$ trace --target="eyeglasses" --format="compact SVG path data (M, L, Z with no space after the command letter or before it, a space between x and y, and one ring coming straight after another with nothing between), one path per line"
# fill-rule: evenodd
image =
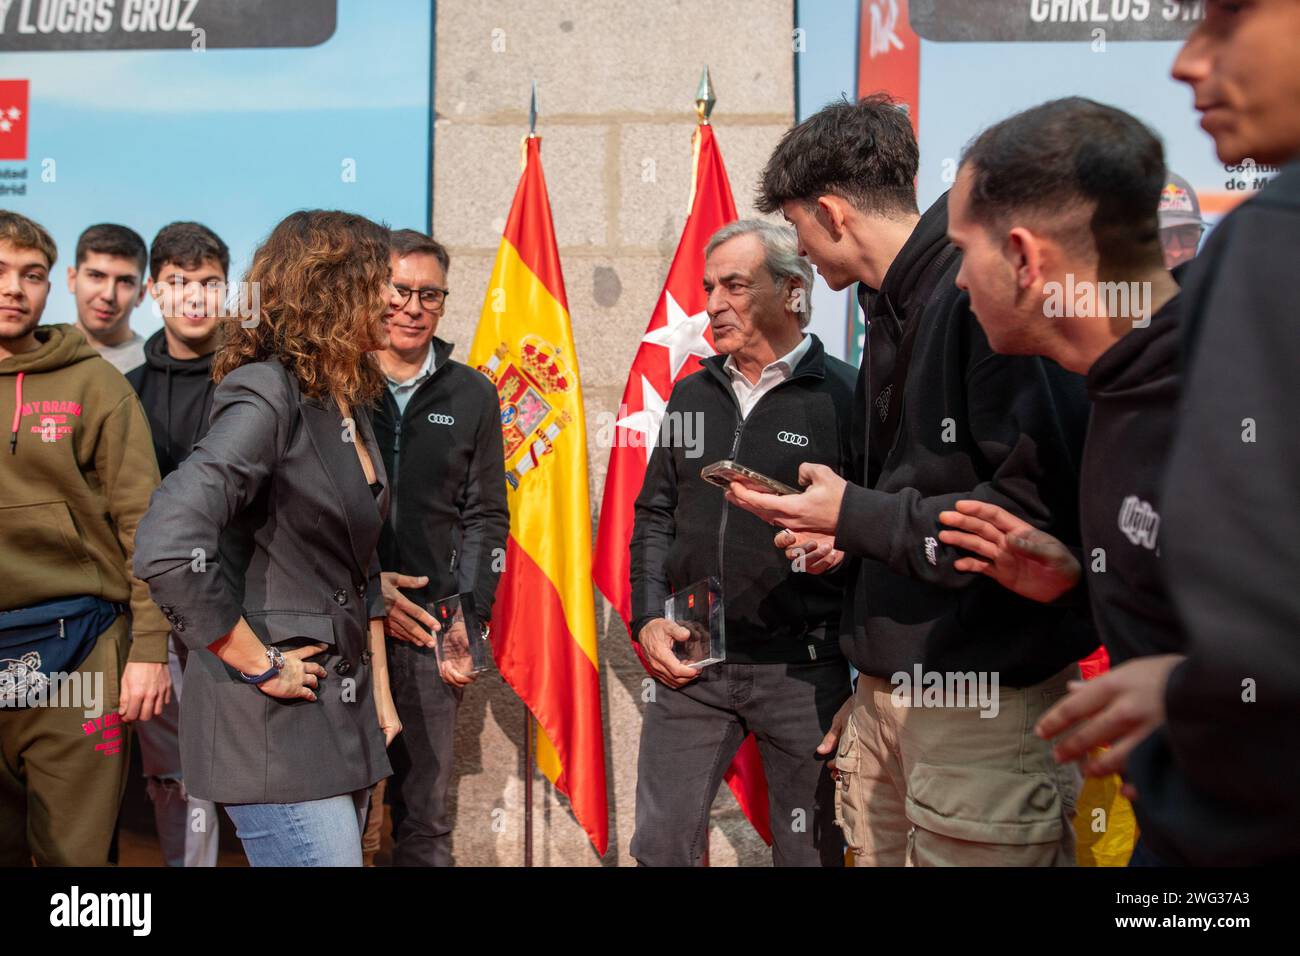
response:
M437 287L430 287L415 289L395 284L396 291L401 300L400 308L404 308L411 299L412 294L418 294L420 306L428 311L439 311L445 304L446 298L449 294L449 290Z
M1197 224L1186 224L1172 227L1167 227L1161 230L1162 246L1194 251L1198 249L1205 227Z

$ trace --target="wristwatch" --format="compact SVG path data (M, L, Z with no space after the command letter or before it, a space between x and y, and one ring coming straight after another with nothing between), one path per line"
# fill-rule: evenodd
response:
M266 647L266 655L270 665L268 669L260 674L253 676L238 672L240 677L244 682L255 685L259 685L273 678L283 669L286 662L282 653L277 647L270 646Z

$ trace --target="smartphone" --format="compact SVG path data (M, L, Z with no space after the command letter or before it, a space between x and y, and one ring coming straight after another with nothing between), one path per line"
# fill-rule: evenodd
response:
M702 478L724 489L728 488L733 480L752 487L756 490L767 493L781 495L800 494L799 490L778 481L730 460L722 460L705 467L701 472Z

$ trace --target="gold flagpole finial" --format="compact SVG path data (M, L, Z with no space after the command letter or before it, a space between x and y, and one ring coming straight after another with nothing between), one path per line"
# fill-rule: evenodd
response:
M711 113L716 102L716 98L711 80L709 69L706 65L703 71L697 91L695 101L696 112L700 123L707 125L710 120Z

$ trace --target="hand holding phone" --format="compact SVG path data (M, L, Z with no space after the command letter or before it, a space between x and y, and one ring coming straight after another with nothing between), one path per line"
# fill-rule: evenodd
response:
M701 472L701 477L713 484L727 490L732 482L739 482L753 490L769 494L786 495L800 494L798 490L731 460L722 460L705 467Z

